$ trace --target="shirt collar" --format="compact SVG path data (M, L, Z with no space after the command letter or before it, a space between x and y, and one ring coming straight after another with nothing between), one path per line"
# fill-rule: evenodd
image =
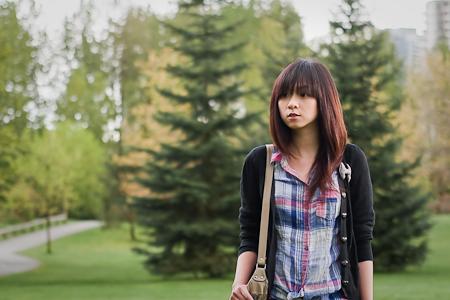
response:
M271 163L276 162L281 162L281 161L283 157L283 156L275 146L274 149L274 150L271 156L271 160L270 161Z
M283 156L281 152L275 147L274 146L274 150L271 156L271 163L278 162L283 169L287 172L294 176L301 181L296 171L290 167L285 156ZM314 169L310 172L308 180L309 181L305 184L309 185L311 181L314 174L315 169Z

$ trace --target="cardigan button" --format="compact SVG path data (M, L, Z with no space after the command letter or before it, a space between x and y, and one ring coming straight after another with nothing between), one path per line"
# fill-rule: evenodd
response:
M345 286L346 286L350 283L346 280L345 280L341 282L343 283L342 284Z
M341 240L344 244L347 240L347 237L342 237Z
M347 261L349 260L344 260L341 262L343 266L347 266L349 262Z
M347 217L347 213L343 212L341 215L342 218L346 218Z
M343 198L346 198L347 195L346 192L342 192L342 194L341 194Z

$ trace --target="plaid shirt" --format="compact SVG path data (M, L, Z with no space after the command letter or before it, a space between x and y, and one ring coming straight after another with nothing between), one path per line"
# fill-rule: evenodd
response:
M339 215L341 201L338 184L338 176L336 170L332 175L334 187L326 190L324 196L318 188L311 200L306 190L307 184L300 180L297 172L289 166L286 159L275 149L270 161L274 163L275 194L276 212L275 225L278 240L275 267L275 278L269 299L284 300L302 299L325 300L340 300L344 299L338 292L341 288L340 264L338 260L340 252L339 235ZM310 183L314 172L311 172L308 183Z

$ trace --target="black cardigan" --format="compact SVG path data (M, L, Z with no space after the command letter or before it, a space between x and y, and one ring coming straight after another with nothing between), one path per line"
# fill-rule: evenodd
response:
M343 200L347 199L347 211L341 210L341 252L340 257L341 265L342 291L345 297L350 300L359 300L359 271L358 262L373 260L373 256L370 241L373 237L372 233L375 220L375 214L373 209L372 186L366 157L360 148L352 144L347 144L344 154L343 162L350 165L352 172L350 182L340 180L347 192ZM251 151L247 156L243 167L241 181L241 205L239 219L241 227L241 244L239 248L239 255L244 252L249 251L257 253L258 245L266 162L266 151L265 146L259 146ZM277 247L275 228L275 213L274 182L272 182L272 192L270 202L269 229L267 247L267 266L266 270L269 283L269 292L273 284L275 269L275 254Z

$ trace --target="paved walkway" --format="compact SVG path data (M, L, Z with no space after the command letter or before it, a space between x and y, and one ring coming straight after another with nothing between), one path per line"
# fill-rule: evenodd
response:
M46 230L40 230L35 232L25 234L2 241L0 241L0 277L10 274L23 272L34 269L40 265L40 261L21 255L15 253L20 252L46 243ZM82 221L51 227L50 234L52 241L62 237L83 231L101 226L102 222L92 220L94 221Z

